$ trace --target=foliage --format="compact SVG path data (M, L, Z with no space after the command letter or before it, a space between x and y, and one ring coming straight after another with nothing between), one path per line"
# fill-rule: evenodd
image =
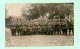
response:
M65 14L67 16L69 16L71 12L74 12L70 9L73 9L73 4L69 4L65 3L67 4L63 3L53 3L55 4L51 3L43 3L45 4L41 3L37 3L35 4L31 4L32 9L31 7L28 11L26 10L25 9L27 8L24 9L23 16L27 18L28 19L36 19L40 17L41 15L42 17L46 16L47 13L49 13L49 17L47 18L52 19L53 19L55 15L56 16L59 16L61 18L65 18ZM30 14L27 14L28 13Z

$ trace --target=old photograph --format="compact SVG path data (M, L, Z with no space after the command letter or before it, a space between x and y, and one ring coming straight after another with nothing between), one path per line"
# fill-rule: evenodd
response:
M5 46L8 47L21 47L36 46L73 46L74 44L74 3L23 3L19 4L21 3L9 4L7 3L5 6L5 23L6 21L5 26Z

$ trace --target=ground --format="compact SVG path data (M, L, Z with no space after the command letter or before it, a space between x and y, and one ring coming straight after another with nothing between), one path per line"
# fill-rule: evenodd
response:
M13 47L26 46L67 46L65 45L70 46L74 45L74 36L70 35L71 36L59 35L34 35L20 36L11 36L11 34L10 29L6 28L6 46L9 47Z

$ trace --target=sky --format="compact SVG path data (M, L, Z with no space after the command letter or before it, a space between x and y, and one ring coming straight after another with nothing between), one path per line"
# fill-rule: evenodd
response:
M22 10L24 7L27 7L28 10L30 6L30 4L6 4L7 16L20 17L22 13ZM27 5L28 6L26 6L26 5Z

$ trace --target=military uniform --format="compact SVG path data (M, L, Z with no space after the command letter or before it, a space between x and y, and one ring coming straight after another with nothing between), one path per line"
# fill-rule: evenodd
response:
M48 30L48 32L47 30L49 36L51 33L51 29L52 31L51 25L49 25L47 26Z
M24 25L22 29L23 31L22 35L26 35L26 26Z
M29 35L29 28L30 27L26 26L26 30L25 35Z
M34 35L34 26L32 26L32 35Z
M73 25L70 25L68 26L69 30L69 35L71 34L71 30L74 36L74 30Z
M67 35L67 26L65 25L63 25L62 28L63 35Z
M16 36L16 27L12 25L11 28L11 32L12 36Z
M45 26L42 26L41 29L41 34L45 34Z
M20 35L21 31L20 26L19 27L18 25L17 30L18 35Z
M69 35L71 34L71 30L74 36L74 26L72 21L68 21L67 23L68 23Z
M53 33L51 34L55 34L56 30L55 32L55 25L51 25L52 29L53 29Z
M62 26L58 25L57 24L56 29L58 35L61 34L61 27Z
M35 33L37 36L38 32L38 26L35 26Z
M27 35L30 35L31 33L31 27L29 25L27 28Z
M38 26L38 34L42 33L41 32L41 28L42 27Z

